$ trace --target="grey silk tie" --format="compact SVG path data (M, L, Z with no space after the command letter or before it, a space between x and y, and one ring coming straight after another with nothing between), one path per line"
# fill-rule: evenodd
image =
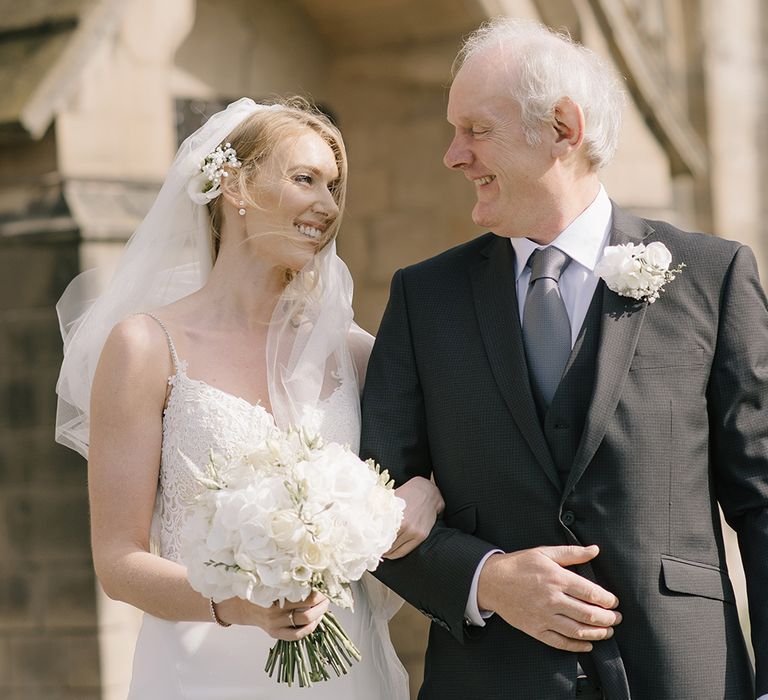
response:
M542 412L546 411L556 391L571 351L571 331L569 318L560 292L559 283L560 276L570 262L569 256L552 246L532 252L527 264L531 269L531 276L526 298L523 317L523 337L531 387Z

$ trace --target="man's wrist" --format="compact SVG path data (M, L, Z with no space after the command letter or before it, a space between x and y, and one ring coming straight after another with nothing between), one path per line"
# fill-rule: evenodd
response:
M502 553L502 550L491 550L482 558L478 564L472 581L467 603L465 609L465 623L471 625L482 627L485 625L485 620L493 615L493 611L483 610L479 608L478 601L478 585L481 572L488 559L493 555L498 553Z
M479 610L489 613L494 612L496 606L492 594L494 587L491 582L493 578L493 572L496 561L500 555L505 553L501 550L496 550L489 553L482 565L479 569L477 575L478 582L477 589L477 605Z

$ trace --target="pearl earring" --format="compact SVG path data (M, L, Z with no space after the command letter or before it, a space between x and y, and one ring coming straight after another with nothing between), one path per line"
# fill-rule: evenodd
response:
M244 216L246 212L245 208L243 208L244 204L244 200L240 200L239 203L240 207L241 207L238 211L238 212L240 216Z

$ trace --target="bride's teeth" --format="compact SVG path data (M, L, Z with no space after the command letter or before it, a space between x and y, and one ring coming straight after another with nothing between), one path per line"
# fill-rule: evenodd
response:
M318 238L321 234L320 230L314 227L303 225L298 225L297 228L300 234L304 235L311 238Z
M488 184L494 180L496 176L484 176L486 177L479 178L474 180L475 185L483 185Z

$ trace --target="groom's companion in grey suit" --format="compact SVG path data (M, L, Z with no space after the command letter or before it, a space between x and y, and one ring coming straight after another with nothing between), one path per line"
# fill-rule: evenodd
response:
M503 19L471 36L459 57L446 113L455 130L444 164L465 176L477 194L472 219L492 232L396 274L367 375L363 405L362 452L386 466L401 483L416 475L433 476L446 502L444 517L421 546L405 558L383 563L376 575L432 619L421 698L432 700L564 700L576 697L618 700L752 700L768 691L768 315L752 252L745 246L630 215L610 202L596 174L615 151L622 98L618 80L592 53L535 24ZM757 687L742 635L725 560L718 504L737 533L747 575ZM645 257L634 261L605 254L607 246L646 246ZM664 269L686 265L654 300Z

